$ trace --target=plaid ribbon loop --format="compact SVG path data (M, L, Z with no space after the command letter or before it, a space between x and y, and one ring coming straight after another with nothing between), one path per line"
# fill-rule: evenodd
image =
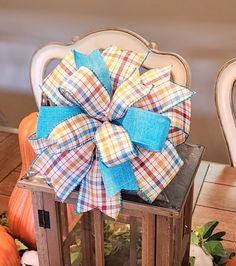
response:
M37 131L29 140L37 155L27 174L35 174L40 173L54 189L56 194L61 200L65 200L74 189L79 186L76 212L84 212L96 208L115 219L119 213L121 204L120 190L137 190L140 196L151 203L174 177L183 163L175 150L175 146L185 141L188 136L190 123L191 107L190 99L194 93L189 90L171 82L171 66L153 69L141 75L139 69L147 55L132 51L123 51L116 47L110 46L102 52L95 50L87 56L76 51L70 52L44 81L40 86L42 90L54 105L41 108L39 113Z

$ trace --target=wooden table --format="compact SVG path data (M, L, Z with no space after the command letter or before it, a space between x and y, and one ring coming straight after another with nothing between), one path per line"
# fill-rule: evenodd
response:
M158 197L152 205L147 204L134 192L126 191L122 193L123 203L123 207L118 219L118 221L130 224L130 266L137 266L136 238L137 230L137 225L141 223L142 233L142 266L149 266L188 265L190 236L193 199L193 186L195 174L198 170L198 174L203 175L206 167L198 169L204 147L196 145L183 144L177 148L178 152L185 163L178 174L174 179ZM42 177L33 177L35 178L23 179L17 183L19 187L32 190L33 208L35 221L36 236L40 265L45 266L49 266L71 265L70 260L68 247L69 243L79 226L82 246L83 260L83 265L88 266L94 265L99 266L105 265L103 223L104 219L109 219L97 210L94 210L83 214L79 222L69 231L68 227L66 213L66 205L59 202L54 193L53 189L43 182ZM76 192L73 192L69 197L66 202L75 204L76 198Z

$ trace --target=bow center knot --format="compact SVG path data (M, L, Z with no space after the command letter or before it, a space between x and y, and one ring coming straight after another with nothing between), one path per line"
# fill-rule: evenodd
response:
M95 138L99 153L102 161L106 166L111 167L120 164L137 156L137 153L127 133L122 126L116 125L107 120L98 128L95 134Z

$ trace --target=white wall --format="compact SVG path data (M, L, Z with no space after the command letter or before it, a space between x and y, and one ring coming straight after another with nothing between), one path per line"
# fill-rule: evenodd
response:
M135 31L149 40L156 41L160 50L167 50L179 53L189 62L192 72L192 88L198 93L193 100L193 112L191 142L204 144L206 148L205 158L214 161L227 162L227 155L225 146L216 116L213 93L214 84L219 69L224 62L236 56L236 20L235 11L236 3L232 0L227 0L227 2L211 0L199 1L184 0L180 1L151 0L141 1L137 0L125 1L80 1L76 0L66 1L48 1L44 0L36 1L29 0L15 1L0 0L0 125L16 127L23 116L36 109L31 91L29 77L29 66L32 55L37 48L51 41L61 41L68 42L73 35L81 35L100 28L109 27L122 27Z

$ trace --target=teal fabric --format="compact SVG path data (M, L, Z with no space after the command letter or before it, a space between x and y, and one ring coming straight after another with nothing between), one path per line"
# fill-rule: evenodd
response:
M38 138L47 138L51 131L59 124L69 118L79 114L83 113L83 110L77 106L41 106L39 111L38 118L36 134L37 139Z
M163 147L169 131L171 121L170 119L162 115L149 111L134 107L130 107L124 117L114 122L120 125L125 129L133 143L141 147L154 152L160 152Z
M90 55L83 54L75 50L73 50L75 63L77 68L79 68L83 66L86 67L92 71L98 79L104 86L108 92L111 98L112 96L112 86L108 69L104 60L99 50L95 49Z
M107 167L101 160L100 163L100 167L103 180L106 191L106 195L108 198L112 198L115 194L119 192L123 189L128 190L138 190L138 186L130 161L127 161L121 164L111 167Z

